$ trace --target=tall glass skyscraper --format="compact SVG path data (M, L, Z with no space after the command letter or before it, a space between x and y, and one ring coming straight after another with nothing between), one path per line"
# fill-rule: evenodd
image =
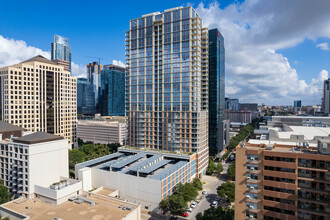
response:
M126 101L126 114L128 126L128 144L135 147L155 149L189 153L197 152L197 174L201 175L205 171L208 164L208 38L208 29L202 27L202 19L192 7L178 7L166 10L162 13L158 12L151 13L130 21L130 30L126 32L126 61L127 65L125 97Z
M224 148L224 136L225 136L223 127L224 114L226 106L225 99L225 54L224 39L218 29L209 30L209 147L210 155L215 155Z
M100 97L101 115L108 116L108 115L117 116L125 116L125 68L114 65L106 65L104 70L101 70L101 80Z
M95 96L94 92L93 87L86 78L78 78L77 81L77 113L80 114L95 114L96 112L95 100Z
M100 64L98 62L94 62L86 65L87 69L87 76L90 83L93 87L94 92L95 96L95 102L96 108L98 113L100 113L100 104L99 100L101 83L101 77L100 73L102 68L102 65L98 65Z
M71 73L71 48L68 42L68 38L63 37L58 35L54 35L54 41L55 42L51 43L51 60L56 60L67 61L69 66L69 70Z

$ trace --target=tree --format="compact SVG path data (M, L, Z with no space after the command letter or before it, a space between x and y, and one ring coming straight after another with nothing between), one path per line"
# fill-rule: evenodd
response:
M82 139L78 138L78 146L82 146L84 143Z
M179 183L176 188L175 194L178 194L183 196L185 202L188 202L195 199L198 195L198 191L196 187L194 187L193 183L187 183L183 184Z
M215 168L215 172L219 174L221 174L221 173L223 170L223 166L221 162L218 162L218 163Z
M75 168L75 164L83 162L86 157L86 154L83 152L76 149L71 149L73 150L69 150L69 169L73 169Z
M8 217L0 217L0 220L10 220L10 218Z
M207 167L206 174L208 175L212 175L216 167L216 166L213 160L211 159L209 159L209 166Z
M211 208L204 211L204 214L200 213L199 212L196 216L196 220L234 220L234 209L224 208L220 206L216 208L212 207Z
M203 185L200 179L198 178L194 178L193 182L191 183L193 184L196 189L197 187L197 190L202 190L203 189Z
M230 163L230 164L228 168L227 173L230 177L232 179L236 178L235 177L235 162L234 162Z
M110 150L112 153L117 152L117 151L120 146L120 144L118 143L110 143L112 144L108 144L108 146Z
M163 200L159 203L159 208L162 210L168 210L169 208L169 197L165 197L167 198Z
M3 184L3 180L0 180L0 205L5 203L9 201L10 201L10 194L7 187Z
M221 197L225 198L230 202L234 202L235 198L235 184L230 182L226 182L219 186L218 186L217 190L217 194Z
M182 195L178 194L174 194L174 195L169 196L168 201L168 208L172 215L176 215L180 213L180 212L184 212L186 211L187 203Z

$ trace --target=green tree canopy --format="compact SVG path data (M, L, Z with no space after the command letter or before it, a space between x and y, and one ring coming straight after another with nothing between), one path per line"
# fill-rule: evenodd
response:
M9 201L10 201L10 194L7 187L3 184L3 180L0 180L0 204L3 204Z
M168 208L172 215L176 215L182 212L186 211L187 203L182 195L178 194L174 194L174 195L169 196L168 201Z
M213 207L204 211L204 214L200 213L199 212L196 216L196 220L234 220L234 211L233 209L225 208L219 206L215 208Z
M86 154L83 152L76 149L71 149L73 150L69 150L69 169L73 169L75 168L75 164L83 162L86 157Z
M194 186L197 190L202 190L203 188L203 184L199 178L194 178L193 182L192 182Z
M223 170L223 166L221 162L218 162L218 163L215 168L215 172L218 174L222 174L221 173Z
M235 198L235 184L230 182L226 182L219 186L218 185L217 192L217 193L220 197L227 198L228 201L230 202L234 202Z
M231 162L229 165L227 172L228 176L229 175L231 179L234 179L235 177L235 162Z
M175 194L179 194L182 195L186 203L187 202L188 202L195 199L198 195L198 191L196 187L194 187L193 183L187 183L183 184L179 183L176 188Z

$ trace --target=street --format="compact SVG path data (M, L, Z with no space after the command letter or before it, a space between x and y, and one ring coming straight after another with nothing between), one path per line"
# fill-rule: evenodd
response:
M205 210L210 208L211 207L211 203L214 201L217 196L217 192L216 191L217 187L223 183L228 179L226 174L228 169L229 163L227 163L223 162L223 166L224 170L220 176L220 178L213 176L204 176L202 180L202 182L206 182L205 186L204 184L203 186L203 190L207 190L208 194L205 196L200 193L199 198L201 195L201 200L200 202L193 210L189 215L187 218L181 218L184 219L195 219L195 217L199 212L203 213L204 211Z
M196 215L201 212L202 213L206 210L210 208L212 203L215 199L217 196L217 187L228 180L227 173L226 175L227 171L229 164L230 163L223 162L223 167L224 169L220 176L207 176L205 175L201 180L202 182L206 182L206 184L203 184L203 189L201 192L200 190L197 200L201 200L200 201L194 209L193 207L192 212L188 212L189 216L187 217L176 216L178 220L179 219L183 219L194 220ZM170 215L162 216L159 215L159 214L147 212L148 211L142 211L141 214L141 219L146 220L169 219ZM205 195L202 195L203 190L207 190L209 194ZM221 199L218 204L221 205Z

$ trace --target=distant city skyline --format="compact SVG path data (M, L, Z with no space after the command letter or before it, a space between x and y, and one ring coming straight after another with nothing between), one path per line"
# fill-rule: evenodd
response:
M111 6L125 9L124 13L120 10L116 10L111 15L100 12L95 16L87 16L84 12L86 5L72 2L65 2L67 9L62 12L54 8L50 8L41 1L35 4L22 1L18 2L4 2L0 12L0 67L14 64L40 54L50 59L50 50L49 45L56 33L69 38L72 51L72 72L74 76L85 76L86 72L85 64L98 60L87 56L102 57L101 64L119 64L123 65L125 57L124 48L124 34L129 29L127 21L142 14L179 6L192 5L203 19L205 24L209 29L218 28L227 40L226 45L227 58L226 63L226 97L240 98L241 102L254 102L277 105L282 104L292 104L293 100L301 99L304 105L315 104L321 104L323 80L327 78L330 67L330 29L329 1L320 1L314 2L307 0L297 1L265 1L257 0L235 1L226 1L198 1L165 1L151 4L151 1L133 2L127 6L125 2L112 3L104 1L99 3L104 8ZM59 16L48 16L53 13L59 13ZM30 16L37 13L39 16ZM67 10L72 12L67 14Z

